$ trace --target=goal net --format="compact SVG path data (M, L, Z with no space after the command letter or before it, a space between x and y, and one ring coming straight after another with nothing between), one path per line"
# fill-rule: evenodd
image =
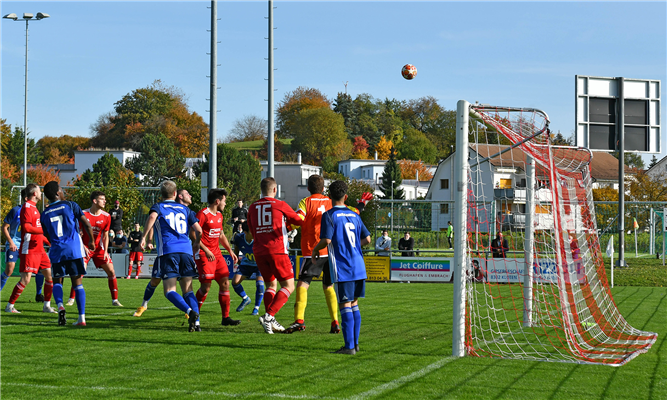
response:
M455 292L454 355L458 346L462 353L474 356L621 365L649 349L656 340L657 334L638 330L629 325L616 306L610 290L597 234L590 168L592 153L586 149L551 145L548 116L540 110L476 105L461 101L457 113L457 154L467 152L467 156L457 157L459 178L457 211L461 216L456 226L457 238L457 263L466 271L455 278Z

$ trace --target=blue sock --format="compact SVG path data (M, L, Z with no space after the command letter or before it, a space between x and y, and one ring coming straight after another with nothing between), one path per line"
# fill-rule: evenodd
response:
M85 310L86 298L85 291L83 285L79 285L75 287L75 297L79 314L80 315L81 315L85 314Z
M354 318L353 313L351 307L340 308L341 316L341 328L343 335L345 344L345 348L350 349L354 349Z
M42 294L42 290L45 278L44 277L41 273L38 273L35 278L36 285L37 291L37 295Z
M232 285L234 290L241 298L245 298L247 296L241 283L237 284L239 285Z
M149 282L146 287L143 300L145 301L143 302L147 302L150 300L153 295L156 288L151 285L150 282Z
M356 305L352 307L352 311L354 320L354 342L355 346L358 346L359 340L360 328L361 322L361 318L359 309L358 305Z
M189 291L191 292L186 293L183 297L186 303L198 314L199 314L198 301L193 291ZM199 320L199 318L196 319Z
M256 290L255 303L255 307L260 307L261 304L263 299L265 290L264 281L256 281Z
M55 300L56 304L61 304L63 301L63 290L62 283L55 283L53 287L52 295L54 300Z
M1 291L4 287L8 278L8 277L5 272L2 272L1 276L0 274L0 289Z
M188 313L191 309L185 301L182 296L175 291L170 291L165 295L167 299L179 309L185 313Z

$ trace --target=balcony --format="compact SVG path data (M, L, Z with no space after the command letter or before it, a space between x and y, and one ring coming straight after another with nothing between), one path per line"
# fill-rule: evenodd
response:
M526 199L526 189L504 188L494 188L494 196L496 200L512 200L515 202L520 202L525 203Z

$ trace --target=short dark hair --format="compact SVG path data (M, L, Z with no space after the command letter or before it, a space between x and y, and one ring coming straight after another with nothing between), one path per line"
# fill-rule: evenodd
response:
M36 190L40 187L38 185L34 183L29 183L25 188L25 197L31 197L35 194Z
M263 179L262 180L260 186L261 186L261 190L262 194L266 196L267 195L269 194L269 190L273 187L278 185L273 177L268 177Z
M404 234L409 234L410 232L409 231L405 231Z
M209 204L213 204L216 200L222 200L223 197L227 197L227 191L224 189L212 189L208 194L207 200Z
M339 201L344 198L347 193L348 189L348 185L343 181L334 181L329 187L330 198L335 201Z
M249 226L247 222L248 221L244 221L241 225L243 231L245 232L249 232L250 230Z
M312 194L322 194L324 190L324 178L319 175L315 174L308 177L307 186L308 191Z
M383 233L387 232L388 234L388 230L387 229L383 229L382 232Z
M90 198L91 202L95 200L100 196L105 196L105 193L101 191L94 191L90 194Z
M60 188L60 186L58 182L54 181L49 181L44 187L44 193L47 198L50 202L52 202L56 200L57 193L59 192Z
M26 197L26 188L25 188L20 191L21 200L24 200Z

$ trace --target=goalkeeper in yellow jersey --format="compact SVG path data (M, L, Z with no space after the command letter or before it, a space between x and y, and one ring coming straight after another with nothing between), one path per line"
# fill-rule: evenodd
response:
M340 325L338 321L338 305L328 266L328 254L326 249L320 252L320 258L316 260L311 257L313 248L317 245L320 239L321 216L333 206L330 198L323 195L324 189L324 178L319 175L311 175L308 179L307 186L310 196L301 200L296 213L305 221L301 227L301 244L302 258L300 272L296 289L295 322L286 329L286 333L305 330L305 311L307 303L307 292L313 278L318 277L324 272L323 281L323 288L331 320L331 328L330 333L340 333ZM351 207L357 213L361 211L368 201L373 197L371 193L364 193L358 205L358 211Z

